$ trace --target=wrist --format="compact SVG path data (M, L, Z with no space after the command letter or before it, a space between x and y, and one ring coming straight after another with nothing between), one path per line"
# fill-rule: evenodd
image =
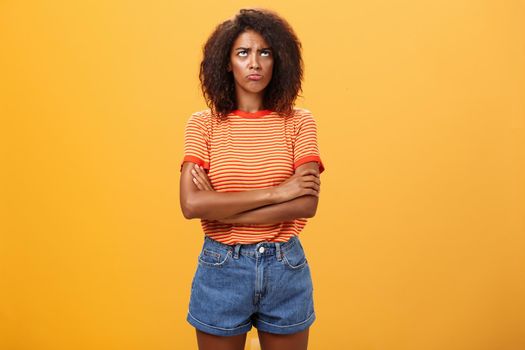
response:
M276 189L276 187L272 187L272 188L267 189L268 195L267 193L269 205L270 204L276 204L280 203L279 193Z

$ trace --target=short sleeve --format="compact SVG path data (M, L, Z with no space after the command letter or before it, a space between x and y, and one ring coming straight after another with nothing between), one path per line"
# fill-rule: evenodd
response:
M206 114L196 113L189 118L185 126L184 137L184 156L179 168L181 172L185 161L190 161L198 164L209 170L210 169L209 158L209 138L207 124Z
M295 132L294 151L294 163L293 167L294 171L298 166L311 161L317 161L319 165L319 173L324 172L324 165L321 160L317 141L317 127L315 119L308 110L303 109L297 116Z

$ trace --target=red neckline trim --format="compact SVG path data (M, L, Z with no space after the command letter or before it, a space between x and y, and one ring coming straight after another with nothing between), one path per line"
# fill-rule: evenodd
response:
M264 109L266 110L260 110L256 112L248 112L236 109L237 110L233 110L230 114L231 114L246 118L256 118L268 115L272 113L272 110Z

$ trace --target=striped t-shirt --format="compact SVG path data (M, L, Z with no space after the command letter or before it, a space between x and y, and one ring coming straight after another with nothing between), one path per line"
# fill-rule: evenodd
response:
M209 109L192 114L186 123L184 137L184 157L181 163L180 172L185 161L190 161L203 166L215 191L220 192L229 192L253 190L275 187L294 174L295 170L299 165L312 161L318 161L320 173L325 169L320 157L317 141L317 129L315 120L310 111L302 108L295 108L292 116L285 117L267 109L252 113L236 110L223 119L212 115ZM274 242L284 242L300 234L307 221L306 217L274 224L226 224L215 220L201 219L201 224L204 234L215 240L227 244L249 244L263 241Z

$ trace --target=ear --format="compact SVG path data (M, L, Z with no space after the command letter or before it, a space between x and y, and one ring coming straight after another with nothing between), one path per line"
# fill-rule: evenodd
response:
M227 71L230 72L232 71L231 64L232 63L228 63L227 67Z

